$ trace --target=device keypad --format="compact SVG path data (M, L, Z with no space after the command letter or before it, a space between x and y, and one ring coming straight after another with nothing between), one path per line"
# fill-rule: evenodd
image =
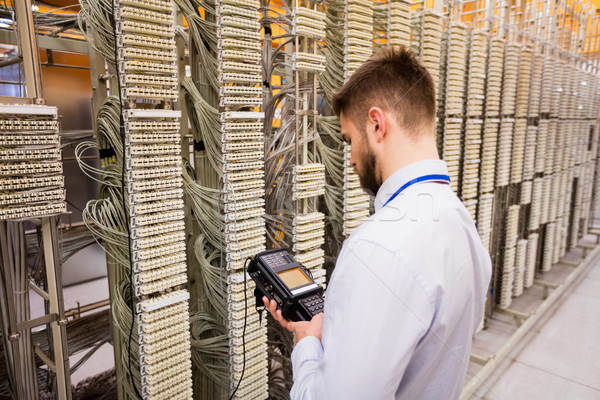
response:
M324 300L321 295L314 295L312 296L311 296L301 300L301 301L305 307L306 306L313 316L321 312L323 312L324 304Z

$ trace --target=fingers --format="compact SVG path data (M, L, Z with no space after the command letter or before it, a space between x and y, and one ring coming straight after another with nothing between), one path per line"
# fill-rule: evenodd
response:
M281 310L277 309L277 302L274 300L269 301L267 297L263 296L262 300L266 308L276 321L280 323L283 327L291 331L290 325L294 323L286 319L282 316Z

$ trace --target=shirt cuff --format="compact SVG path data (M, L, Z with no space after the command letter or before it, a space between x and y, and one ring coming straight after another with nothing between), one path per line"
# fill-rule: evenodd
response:
M303 363L307 361L320 361L323 357L323 349L321 341L316 336L307 336L296 344L292 352L291 358L294 371L299 371Z

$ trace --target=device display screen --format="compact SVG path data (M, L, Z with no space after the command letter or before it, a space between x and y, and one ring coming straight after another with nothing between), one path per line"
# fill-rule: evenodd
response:
M286 285L289 289L293 289L300 286L311 283L311 281L305 273L299 268L295 268L283 271L277 273L279 277Z

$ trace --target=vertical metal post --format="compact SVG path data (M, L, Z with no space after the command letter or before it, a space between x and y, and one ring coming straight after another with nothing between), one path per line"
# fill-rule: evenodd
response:
M66 337L66 332L62 294L62 283L55 267L60 266L56 238L56 217L44 217L42 221L42 231L45 265L48 287L50 313L58 316L58 321L54 321L49 324L52 334L58 399L71 400L70 371ZM27 97L33 99L34 103L43 104L42 91L41 70L32 12L31 0L21 0L13 2L16 13L17 32L20 40L27 91Z
M19 37L21 45L21 54L23 59L23 63L26 81L27 97L34 99L34 102L41 104L43 102L41 92L42 94L40 63L38 49L35 36L35 29L33 21L32 8L31 0L21 0L13 2L15 9L16 15L17 33Z
M57 386L58 398L67 400L71 400L70 370L66 339L66 321L64 317L64 311L62 293L62 284L59 273L57 277L55 265L59 265L57 243L53 238L56 237L56 217L47 217L42 219L42 228L45 265L48 288L50 313L58 315L58 319L50 323L53 344L56 379Z

